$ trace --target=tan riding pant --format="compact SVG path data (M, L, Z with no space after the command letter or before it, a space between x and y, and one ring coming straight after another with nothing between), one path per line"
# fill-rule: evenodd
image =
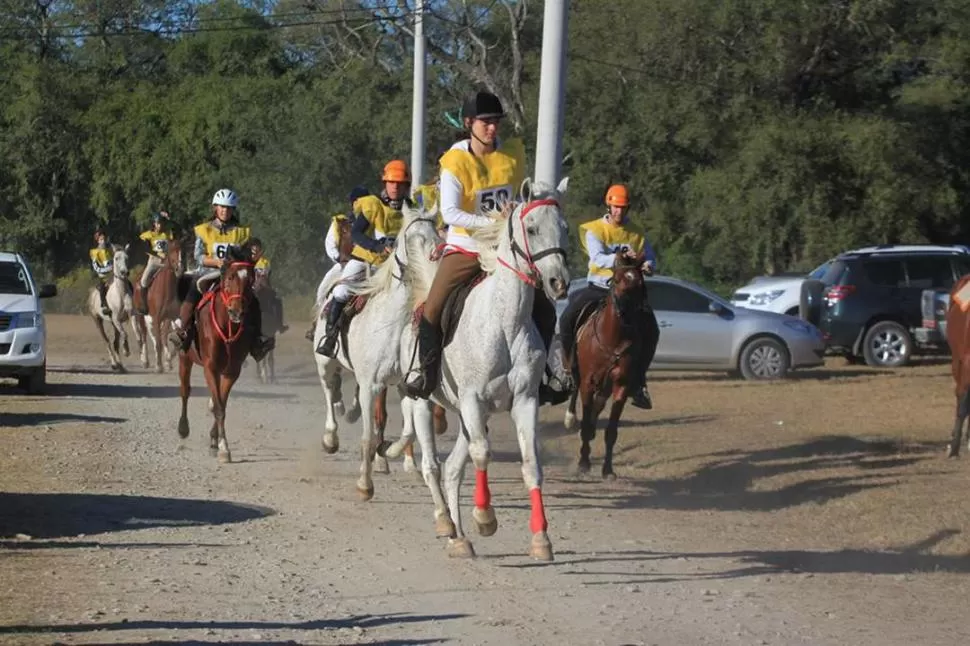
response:
M457 287L471 279L481 268L477 256L470 256L460 253L452 253L444 256L441 260L425 303L423 316L430 323L436 326L440 325L440 321L445 303L448 297Z
M141 276L140 283L142 288L148 288L152 278L159 270L163 265L163 261L155 255L149 255L148 260Z

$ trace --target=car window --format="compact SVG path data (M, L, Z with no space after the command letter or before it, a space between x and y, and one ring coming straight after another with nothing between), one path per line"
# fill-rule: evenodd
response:
M899 287L905 285L905 275L902 260L898 258L893 259L867 259L863 261L863 272L868 282L874 285L888 287Z
M654 310L663 311L697 313L705 313L709 312L710 299L689 289L675 284L660 282L649 282L647 290L648 298L650 305Z
M837 260L827 264L826 270L819 279L824 285L829 286L839 284L847 270L847 263L841 260Z
M14 262L0 262L0 293L7 294L26 295L31 293L30 284L27 277L25 268L20 263Z
M953 278L949 256L916 256L907 258L905 262L908 276L908 286L916 288L926 289L933 288L952 288Z
M809 273L808 276L809 279L818 280L822 280L825 275L834 261L830 260L824 263Z
M951 258L954 273L957 278L958 279L970 273L970 258L963 256L956 256Z

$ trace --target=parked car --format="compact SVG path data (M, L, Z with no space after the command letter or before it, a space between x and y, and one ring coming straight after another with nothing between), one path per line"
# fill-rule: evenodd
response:
M946 334L947 330L946 315L950 299L949 290L925 289L921 295L921 327L914 329L914 335L917 346L936 349L949 352L949 348Z
M0 252L0 377L16 378L20 387L33 394L41 394L46 384L46 329L40 299L56 296L56 285L44 285L38 289L26 262L19 254Z
M801 287L807 280L821 280L835 258L831 258L806 275L788 273L775 276L760 276L753 279L734 293L731 298L731 303L737 306L798 316L801 299ZM879 245L844 252L848 254L871 254L900 252L908 250L919 251L926 249L928 245ZM953 247L940 247L947 250Z
M899 246L887 245L872 251L846 252L832 261L822 279L806 281L802 287L802 317L821 328L828 349L853 359L863 359L868 365L876 367L897 367L907 364L915 352L932 348L930 344L917 344L925 338L915 333L923 323L922 307L923 291L929 288L948 291L959 277L970 272L970 253L966 247L926 245Z
M738 307L699 286L676 278L656 276L646 279L648 297L660 325L660 339L651 370L722 370L739 373L747 379L776 379L785 377L791 369L819 366L823 363L824 344L820 331L814 326L796 317ZM585 278L571 281L570 292L580 289L586 285ZM557 312L560 316L568 301L557 301Z

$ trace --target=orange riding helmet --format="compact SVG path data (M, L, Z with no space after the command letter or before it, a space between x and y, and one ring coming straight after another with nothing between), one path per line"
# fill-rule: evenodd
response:
M383 170L382 181L387 182L399 182L406 183L410 182L410 174L406 162L399 160L392 160L386 164Z
M610 186L606 194L605 203L609 206L628 207L630 203L628 191L624 185L619 184L615 184Z

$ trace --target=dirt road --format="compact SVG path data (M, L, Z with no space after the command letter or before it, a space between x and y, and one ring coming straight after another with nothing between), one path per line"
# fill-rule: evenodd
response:
M424 485L393 462L391 476L375 476L375 500L361 504L355 495L357 427L342 424L340 454L322 454L322 395L299 326L285 336L277 356L279 385L258 385L252 364L231 399L227 423L235 464L219 466L206 450L209 421L202 377L197 372L190 414L193 435L179 451L176 376L147 373L129 358L130 374L111 374L90 322L80 317L51 316L50 395L32 398L3 385L0 394L0 641L14 644L174 643L347 644L951 644L966 643L970 517L964 500L970 465L939 458L951 411L950 387L943 364L886 374L824 372L785 384L758 386L709 376L659 377L652 387L658 410L632 413L620 436L617 484L578 480L570 474L577 442L560 431L561 408L544 411L547 509L556 562L542 565L528 559L528 498L520 479L516 446L505 416L493 423L493 497L501 528L489 539L470 534L480 558L473 561L450 561L433 533L431 500ZM826 407L828 400L843 414L814 417L804 411ZM392 405L389 436L397 436L399 414ZM872 412L849 411L849 406L872 406ZM471 486L462 498L470 510Z

